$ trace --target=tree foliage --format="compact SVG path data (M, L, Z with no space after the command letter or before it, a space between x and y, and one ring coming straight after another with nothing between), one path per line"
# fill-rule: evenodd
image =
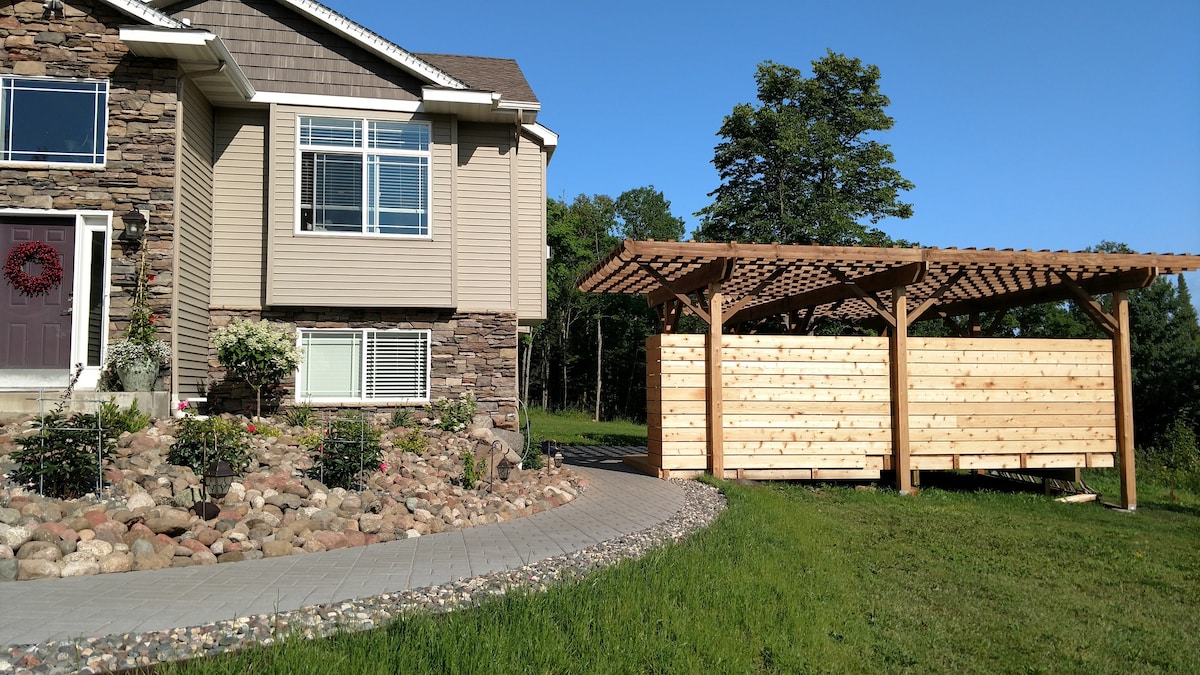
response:
M551 254L547 271L548 320L536 327L522 345L522 398L528 404L554 409L599 410L604 417L640 418L644 416L645 357L644 340L657 331L657 319L643 297L584 294L577 289L579 278L620 242L620 238L678 240L684 233L684 221L670 213L670 201L651 185L626 191L615 199L605 195L580 195L570 202L550 198L547 205L547 233Z
M723 183L710 195L715 201L696 215L703 216L698 238L709 241L779 242L789 244L863 245L889 245L892 241L881 231L862 222L878 223L884 217L910 218L913 206L900 201L900 192L914 188L892 165L895 160L889 146L870 139L870 133L890 129L894 120L884 112L890 100L879 91L879 68L831 51L823 58L812 62L813 77L806 77L797 69L768 61L759 65L756 74L758 105L738 104L725 119L718 133L723 139L716 147L713 162Z

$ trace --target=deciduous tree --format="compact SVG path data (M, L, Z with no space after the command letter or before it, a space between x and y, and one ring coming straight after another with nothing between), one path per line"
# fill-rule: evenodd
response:
M738 104L725 119L718 133L723 139L716 147L713 161L723 183L711 194L714 203L697 213L703 220L697 237L709 241L739 241L769 243L847 245L888 245L892 241L881 231L864 223L877 223L884 217L908 218L913 214L912 205L900 201L900 193L914 187L892 165L895 160L889 146L872 139L871 133L891 129L894 120L884 112L890 101L879 89L880 70L874 65L864 65L860 60L831 52L812 63L813 77L806 77L797 69L768 61L759 65L756 75L758 104Z

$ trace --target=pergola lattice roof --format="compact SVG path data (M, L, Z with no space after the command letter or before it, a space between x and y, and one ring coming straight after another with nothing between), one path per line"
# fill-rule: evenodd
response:
M908 300L917 315L930 311L945 316L1016 307L1071 298L1148 286L1156 276L1200 269L1200 255L1088 253L1084 252L976 249L836 247L762 244L626 241L582 277L579 288L585 292L647 294L652 307L675 301L703 316L703 303L689 299L695 293L703 293L710 283L720 283L724 295L722 316L726 325L789 312L804 312L810 318L866 319L879 316L878 307L890 307L892 288L905 287Z

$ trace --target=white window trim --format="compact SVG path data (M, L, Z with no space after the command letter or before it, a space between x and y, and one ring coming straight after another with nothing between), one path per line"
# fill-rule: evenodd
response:
M294 121L295 153L293 170L294 180L294 213L293 234L302 237L326 237L364 239L417 240L428 241L433 239L435 231L433 200L434 190L434 146L432 122L424 120L379 118L305 112L296 114ZM367 219L369 182L366 157L373 154L389 156L422 157L426 159L428 168L425 197L427 234L392 234L365 231L367 224L363 224L364 230L359 232L340 232L305 230L301 229L302 207L301 185L302 181L302 154L307 151L346 153L360 153L363 157L363 191L362 195L363 217ZM362 148L339 146L302 145L300 140L301 118L318 118L361 121L362 125ZM368 130L370 122L393 122L422 125L428 128L429 138L429 149L424 151L367 148Z
M7 160L0 158L0 166L7 168L56 169L78 170L83 169L102 169L106 167L108 139L107 130L109 118L109 101L111 90L111 82L107 79L67 78L58 78L16 75L7 73L1 75L5 79L32 81L67 82L80 82L94 84L104 83L104 90L100 96L104 113L104 122L98 130L100 137L100 153L101 159L100 163L86 162L71 162L51 161L43 162L24 160ZM0 117L7 114L7 110L0 110ZM0 105L6 105L2 97L0 99Z
M364 328L310 328L298 327L297 331L296 348L303 353L303 343L304 335L310 333L342 333L357 332L363 336L364 343L362 368L360 373L359 392L365 392L367 370L365 361L367 352L365 346L367 333L415 333L423 336L425 349L424 358L426 366L423 380L424 397L415 398L381 399L361 396L357 398L331 397L315 397L302 395L302 379L300 369L295 374L294 400L297 404L324 403L347 404L398 404L429 403L432 372L432 331L428 329L386 329Z

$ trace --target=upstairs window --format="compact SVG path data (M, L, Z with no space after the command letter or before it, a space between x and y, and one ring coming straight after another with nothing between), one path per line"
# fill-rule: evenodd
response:
M429 236L430 150L430 125L422 122L400 122L337 118L301 117L299 121L300 179L300 231L332 233Z
M103 166L105 159L108 84L104 81L67 80L0 76L0 161L11 162Z

